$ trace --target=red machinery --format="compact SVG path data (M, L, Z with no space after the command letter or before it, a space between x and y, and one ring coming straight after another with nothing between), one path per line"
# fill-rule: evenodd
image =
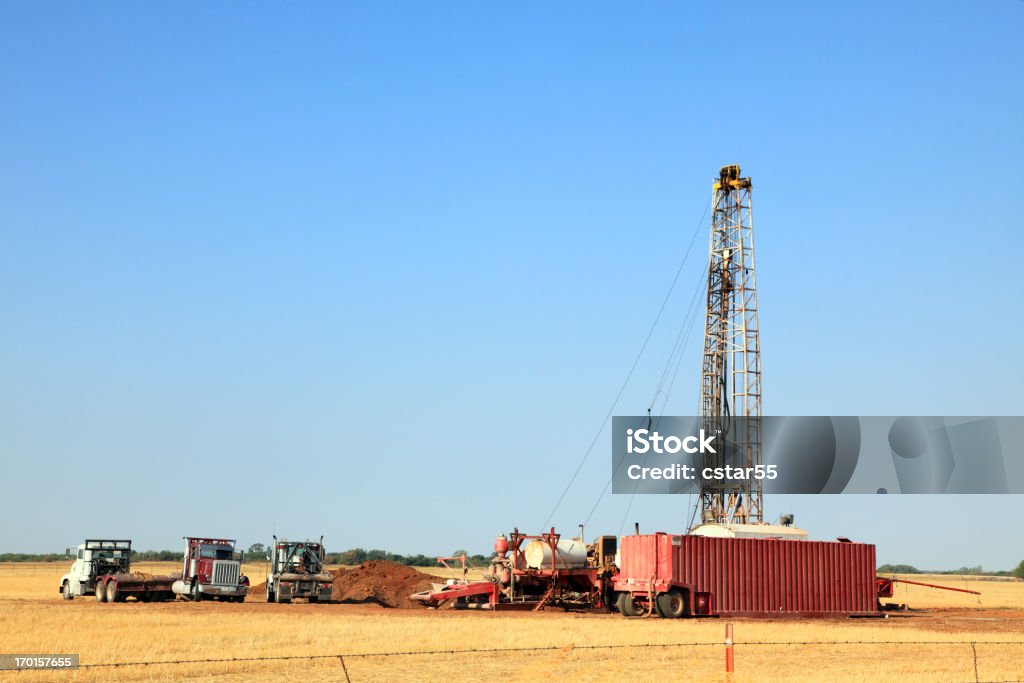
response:
M973 591L875 575L875 546L850 542L736 538L661 533L623 536L620 547L615 536L602 536L587 546L579 539L563 539L554 530L540 535L521 534L516 528L509 537L499 536L494 547L496 555L482 581L463 579L452 579L410 597L434 608L449 602L455 606L491 609L542 609L550 604L569 609L615 609L625 616L654 615L669 618L692 616L872 616L900 606L884 605L878 599L892 597L894 582L979 594Z
M463 580L434 585L433 589L413 594L411 598L433 608L450 601L459 606L472 606L493 609L528 609L539 610L549 605L572 609L602 608L608 605L610 578L614 572L616 537L603 535L590 545L584 545L582 539L563 539L553 528L547 533L536 535L523 534L516 528L508 538L499 535L494 547L496 555L482 581Z
M878 599L893 597L895 583L901 583L925 587L959 592L976 595L982 595L979 591L958 588L892 577L876 577L876 586ZM882 604L879 599L879 609L887 611L906 609L906 605L893 603Z
M622 537L620 571L613 579L617 608L625 617L654 612L664 617L727 615L870 615L878 612L875 578L875 548L871 544L798 540L724 538L657 533Z

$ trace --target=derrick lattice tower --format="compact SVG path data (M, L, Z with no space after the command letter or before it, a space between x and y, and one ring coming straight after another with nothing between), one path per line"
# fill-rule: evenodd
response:
M728 438L733 450L719 449L717 454L705 453L704 467L721 467L725 465L752 467L762 463L762 414L761 373L751 200L751 180L742 176L738 165L723 166L713 185L711 232L707 287L707 305L702 366L701 399L701 425L707 433L720 433ZM701 481L701 521L705 523L763 523L763 487L758 479Z

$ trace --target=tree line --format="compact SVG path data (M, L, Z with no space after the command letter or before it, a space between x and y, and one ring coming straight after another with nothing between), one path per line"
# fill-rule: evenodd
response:
M325 563L331 565L358 565L368 561L387 561L408 566L428 567L438 565L437 556L420 554L406 555L398 554L379 549L373 549L354 548L345 551L325 553ZM466 550L458 549L449 554L454 558L465 554L468 564L475 566L486 565L495 554L483 555L479 554L471 555ZM247 560L252 561L257 561L266 557L270 550L260 542L250 546L247 552Z
M77 549L69 549L64 552L35 554L25 553L0 553L0 562L62 562L75 560ZM132 553L132 559L139 562L150 561L182 561L182 551L158 550L139 551L135 550Z
M1024 579L1024 561L1021 561L1013 570L984 571L981 565L970 567L965 566L954 570L923 570L907 564L885 564L878 567L877 571L881 573L906 574L956 575L974 575L997 576L1013 577Z
M379 549L356 548L326 554L326 565L358 565L368 561L383 560L409 566L429 567L438 565L436 556L419 554L403 555ZM64 552L35 554L27 553L0 553L0 562L65 562L75 559L75 549L69 549ZM136 562L176 562L182 560L182 550L132 550L132 560ZM247 562L260 562L266 559L269 549L261 543L250 545L245 558ZM471 555L463 550L456 550L450 555L457 556L465 554L470 565L479 566L488 564L493 555Z

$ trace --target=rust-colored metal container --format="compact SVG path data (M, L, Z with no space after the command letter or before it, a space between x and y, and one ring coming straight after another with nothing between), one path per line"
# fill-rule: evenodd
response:
M614 578L614 590L641 596L676 590L685 596L691 614L749 615L782 615L873 614L877 612L877 591L875 581L875 545L860 543L793 540L718 538L690 535L658 533L622 537L620 547L620 574Z

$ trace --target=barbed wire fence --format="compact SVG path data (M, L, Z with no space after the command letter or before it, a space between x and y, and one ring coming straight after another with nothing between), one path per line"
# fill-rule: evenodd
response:
M1020 647L1024 662L1024 640L870 640L732 641L730 628L724 641L711 641L668 643L598 644L569 644L545 646L478 648L334 653L324 654L182 659L170 660L141 660L120 662L82 663L76 668L84 670L95 670L142 667L186 666L267 662L337 660L345 681L353 683L353 675L347 664L353 660L373 658L434 657L453 657L469 655L503 654L589 650L614 650L725 647L725 672L732 675L733 648L784 647L843 647L892 645L897 646L970 646L964 653L973 666L973 678L961 679L966 683L1024 683L1024 679L984 679L980 677L978 646Z

